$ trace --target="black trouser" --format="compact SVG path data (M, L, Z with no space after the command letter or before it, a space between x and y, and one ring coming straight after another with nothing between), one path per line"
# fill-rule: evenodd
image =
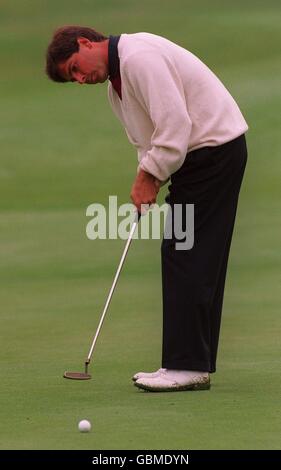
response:
M175 249L175 238L169 239L163 238L162 245L163 328L163 344L162 367L172 369L193 370L215 372L226 271L240 188L247 159L246 138L242 135L232 141L217 147L205 147L188 153L182 167L171 176L171 183L166 201L171 205L173 214L173 204L194 204L194 244L191 250L179 251Z

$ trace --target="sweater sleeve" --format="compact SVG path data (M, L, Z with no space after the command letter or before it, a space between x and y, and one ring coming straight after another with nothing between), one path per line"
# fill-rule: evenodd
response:
M187 152L192 123L187 110L183 87L180 79L174 66L169 59L151 52L144 52L129 56L124 66L124 70L126 74L128 82L129 90L135 97L148 114L153 124L154 130L151 139L151 147L142 158L140 162L140 167L162 181L166 181L170 175L179 169L183 163Z

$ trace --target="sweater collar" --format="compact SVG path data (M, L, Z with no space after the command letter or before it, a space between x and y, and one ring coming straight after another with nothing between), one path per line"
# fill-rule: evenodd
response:
M118 43L120 39L120 35L118 36L114 36L110 35L109 38L108 52L109 70L109 79L111 80L120 76L120 62L118 54Z

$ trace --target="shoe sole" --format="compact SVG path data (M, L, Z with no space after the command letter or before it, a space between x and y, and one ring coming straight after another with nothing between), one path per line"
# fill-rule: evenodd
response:
M136 387L146 391L153 392L166 392L187 391L193 391L208 390L212 387L211 386L210 382L204 383L197 383L184 386L172 387L174 388L168 387L167 388L161 387L162 388L151 387L147 385L142 384L138 384L135 382L134 384Z

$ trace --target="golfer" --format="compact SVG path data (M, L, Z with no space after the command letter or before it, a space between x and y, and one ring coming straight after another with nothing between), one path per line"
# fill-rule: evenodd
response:
M167 201L170 205L173 218L175 205L181 205L183 215L187 204L194 204L194 243L191 249L179 250L176 235L169 239L164 237L162 243L163 338L162 368L152 373L139 372L133 378L136 387L150 391L206 390L210 388L210 374L216 372L216 364L226 272L240 188L247 159L245 135L248 127L235 101L220 80L200 59L184 48L162 37L147 33L127 34L107 37L91 28L76 26L64 26L56 31L48 47L46 71L50 79L59 82L76 82L80 84L98 84L108 80L108 94L110 103L114 112L123 125L130 141L136 148L139 162L137 175L132 185L131 199L140 212L141 205L155 203L160 186L169 181Z

